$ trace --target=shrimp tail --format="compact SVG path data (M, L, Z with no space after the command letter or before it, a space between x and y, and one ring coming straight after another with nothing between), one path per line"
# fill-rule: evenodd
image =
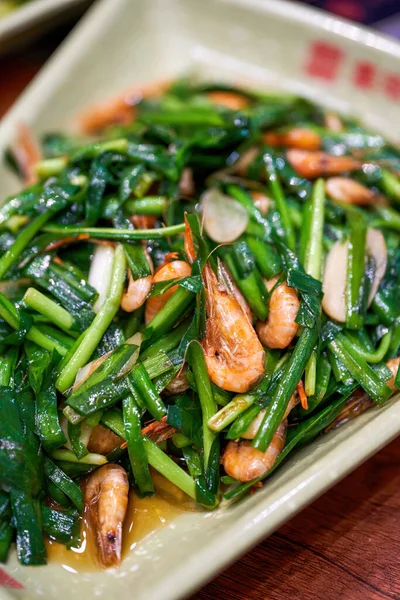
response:
M105 568L117 567L121 563L122 541L122 525L119 525L115 528L109 529L108 531L102 532L101 537L98 538L101 564Z

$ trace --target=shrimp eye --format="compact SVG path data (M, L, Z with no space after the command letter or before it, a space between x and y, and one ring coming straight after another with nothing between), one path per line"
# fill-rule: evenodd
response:
M109 532L107 536L108 540L110 543L114 543L116 541L116 537L113 533Z

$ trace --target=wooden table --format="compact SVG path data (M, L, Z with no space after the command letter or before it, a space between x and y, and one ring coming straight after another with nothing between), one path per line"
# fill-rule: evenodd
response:
M197 593L192 600L358 600L400 600L400 438L392 443L306 509ZM66 31L64 27L30 49L0 60L0 116L4 113L62 39Z

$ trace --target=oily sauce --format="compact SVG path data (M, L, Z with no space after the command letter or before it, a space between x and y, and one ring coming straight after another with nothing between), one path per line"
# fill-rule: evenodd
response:
M141 540L153 533L161 527L170 526L179 515L187 511L192 511L196 509L195 502L170 482L154 471L152 475L157 493L150 497L139 498L135 492L131 489L127 513L124 524L122 555L123 559ZM61 564L67 570L75 572L99 570L99 564L97 559L96 540L84 517L81 528L81 547L68 549L63 545L51 540L46 540L48 556L48 562Z

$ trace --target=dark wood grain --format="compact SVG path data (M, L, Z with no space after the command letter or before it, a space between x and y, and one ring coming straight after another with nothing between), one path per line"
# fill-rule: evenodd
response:
M398 439L362 466L237 562L193 596L192 600L400 600L400 439ZM5 58L0 61L0 115L2 115L31 79L65 34L64 28L38 44L31 50Z
M302 600L398 600L400 596L400 471L399 467L400 443L399 438L350 475L227 570L194 596L193 600L229 599Z

